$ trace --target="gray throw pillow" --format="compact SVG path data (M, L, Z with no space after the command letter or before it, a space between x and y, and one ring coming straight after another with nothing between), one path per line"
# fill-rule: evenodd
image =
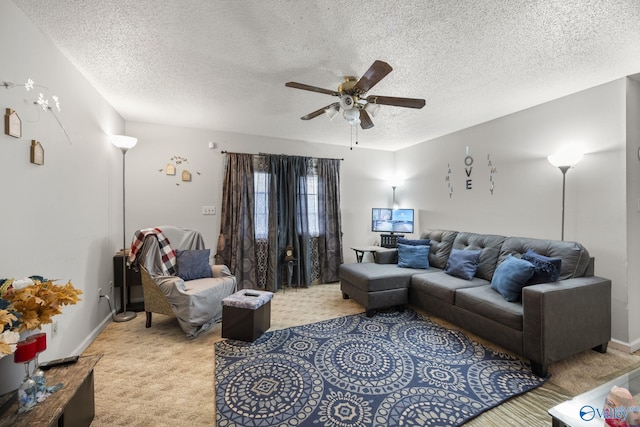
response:
M212 277L212 272L209 263L210 249L206 249L202 250L176 250L177 264L177 275L185 281Z
M521 299L522 288L526 286L527 282L533 275L535 271L535 267L531 262L517 258L509 254L507 258L500 263L495 270L491 283L491 288L497 291L509 302L515 302Z
M428 256L430 247L425 245L412 245L398 244L398 267L405 268L425 269L429 269L429 265Z
M454 248L452 249L444 271L447 274L466 280L471 280L474 276L478 268L478 261L481 250L463 250Z
M531 278L528 280L527 285L554 282L558 280L561 272L562 260L559 258L552 258L541 255L529 249L526 253L522 255L522 259L528 261L534 265L535 271Z

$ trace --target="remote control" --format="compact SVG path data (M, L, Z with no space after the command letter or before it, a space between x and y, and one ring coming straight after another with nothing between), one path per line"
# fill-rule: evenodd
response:
M59 359L57 359L42 363L39 365L40 369L45 370L55 367L70 364L76 363L78 361L79 357L79 356L75 355L77 356L72 356Z

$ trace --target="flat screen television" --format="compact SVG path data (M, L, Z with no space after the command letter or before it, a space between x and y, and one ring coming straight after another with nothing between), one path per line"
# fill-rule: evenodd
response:
M375 232L402 233L413 233L414 229L414 210L412 209L372 208L372 231Z

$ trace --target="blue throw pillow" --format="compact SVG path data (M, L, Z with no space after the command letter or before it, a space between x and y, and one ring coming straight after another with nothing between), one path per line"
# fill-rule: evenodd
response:
M491 283L491 287L500 293L507 301L511 302L520 301L522 289L533 275L535 271L534 265L528 261L509 255L509 256L498 265L494 273Z
M444 272L450 275L467 280L471 280L474 276L478 268L478 261L481 250L468 250L452 249L451 253L447 262Z
M416 246L423 245L430 245L430 239L418 239L414 240L403 238L399 238L398 240L398 244L412 245Z
M561 258L551 258L538 254L530 249L526 253L522 255L522 259L528 261L534 265L535 271L533 275L526 284L528 285L543 283L554 282L559 279L561 270Z
M398 267L406 268L425 269L429 269L429 263L428 258L430 246L422 245L414 245L398 244Z
M177 275L185 281L198 279L212 277L212 271L209 263L210 249L206 249L202 250L176 250L177 264Z

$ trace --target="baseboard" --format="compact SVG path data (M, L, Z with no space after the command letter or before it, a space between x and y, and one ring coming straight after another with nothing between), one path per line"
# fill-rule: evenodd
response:
M609 343L609 347L621 351L628 353L633 353L640 350L640 339L635 340L631 343L623 342L615 339L611 339Z
M112 315L110 311L99 325L97 325L94 329L74 350L71 354L75 355L79 355L83 353L89 346L93 342L112 320Z

